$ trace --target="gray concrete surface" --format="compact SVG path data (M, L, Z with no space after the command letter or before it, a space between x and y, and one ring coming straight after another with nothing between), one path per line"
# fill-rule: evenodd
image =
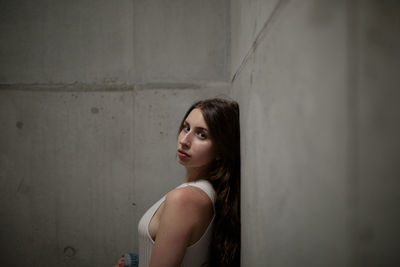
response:
M266 1L260 0L233 0L231 3L231 57L230 73L232 77L239 68L239 67L251 48L253 43L257 38L259 34L264 32L263 28L268 26L268 21L275 16L270 16L275 13L279 6L279 2L283 2L285 1L273 0Z
M400 236L399 226L400 172L398 165L399 135L399 69L399 26L395 18L400 10L397 1L281 1L273 8L271 3L262 3L252 1L232 1L232 25L239 24L238 28L232 28L232 40L242 40L231 47L238 52L232 52L233 97L239 100L241 108L242 156L242 266L398 266L400 262L397 243ZM267 19L258 13L258 9L273 10ZM259 33L253 33L262 20L265 26Z
M152 0L134 0L134 30L135 44L134 48L135 60L135 81L140 82L188 82L228 80L228 73L230 45L229 16L229 0L214 1L210 0L205 1L189 0L160 1Z
M229 50L229 1L186 1L125 0L117 1L52 1L44 0L32 2L3 0L0 5L0 83L98 83L119 84L124 83L218 81L228 79Z
M228 83L220 83L205 87L168 88L165 84L153 88L145 87L108 91L74 91L64 92L49 88L32 90L0 89L0 123L1 127L0 150L1 213L0 222L1 247L3 252L0 262L2 266L111 266L123 252L138 252L137 237L137 223L144 211L158 198L172 188L183 182L184 171L175 160L176 134L179 123L187 108L196 100L207 97L227 96L229 87Z
M347 73L344 67L347 63L346 46L346 10L343 2L337 2L329 8L325 8L326 2L295 1L283 3L276 12L277 16L266 30L254 51L236 77L233 86L233 95L238 98L241 106L243 168L242 175L242 266L345 266L347 247L348 242L346 217L347 213L347 134ZM319 19L325 19L323 25Z
M357 266L400 266L400 248L398 244L400 237L400 159L399 155L400 147L400 60L400 26L399 21L400 3L396 1L370 1L363 1L358 8L357 13L359 28L358 40L355 51L359 57L357 66L358 74L358 96L356 105L358 109L356 154L358 178L356 182L357 208L356 262Z
M72 83L76 82L89 83L117 82L121 83L132 81L132 73L134 73L134 63L133 9L134 2L129 0L113 1L50 1L46 0L36 1L15 1L3 0L0 5L0 83Z
M81 2L40 0L35 2L13 1L0 1L0 176L1 182L0 227L2 256L0 266L112 266L123 252L137 252L137 221L154 200L182 181L183 171L175 161L176 129L185 109L196 99L229 93L228 73L229 55L229 1L87 1Z
M133 231L136 208L133 204L136 198L135 193L133 171L133 112L134 98L132 92L55 92L0 90L0 116L1 134L0 143L1 215L0 223L2 255L0 262L2 266L110 266L122 251L134 246L137 233Z

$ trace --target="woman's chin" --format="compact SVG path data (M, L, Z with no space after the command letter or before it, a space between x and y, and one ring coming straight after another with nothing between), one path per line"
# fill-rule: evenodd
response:
M184 160L180 159L181 158L177 156L177 162L183 166L187 167L186 166L187 164Z

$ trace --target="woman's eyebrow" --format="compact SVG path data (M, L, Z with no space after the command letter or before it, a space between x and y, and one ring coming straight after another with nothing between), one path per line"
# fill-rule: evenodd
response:
M208 132L208 129L201 127L195 127L198 129L202 130L206 132Z

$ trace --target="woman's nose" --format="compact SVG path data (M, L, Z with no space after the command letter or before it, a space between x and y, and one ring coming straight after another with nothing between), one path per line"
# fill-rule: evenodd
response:
M184 134L180 140L181 145L187 147L189 147L191 143L190 140L190 133L184 133Z

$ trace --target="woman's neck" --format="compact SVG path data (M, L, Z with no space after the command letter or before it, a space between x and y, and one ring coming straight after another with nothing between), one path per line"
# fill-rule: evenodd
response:
M204 179L207 172L207 166L203 166L205 167L193 168L186 168L186 174L184 182L192 182Z

